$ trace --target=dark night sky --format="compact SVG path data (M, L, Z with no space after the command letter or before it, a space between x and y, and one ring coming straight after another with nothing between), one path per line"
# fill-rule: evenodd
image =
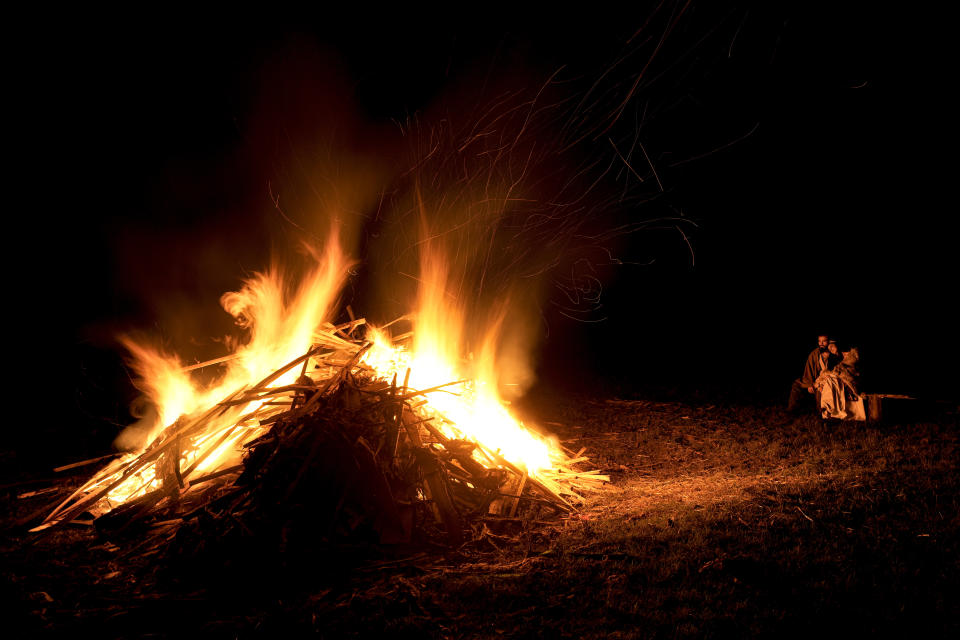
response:
M573 323L546 309L551 332L542 357L551 370L606 372L631 384L700 385L732 382L784 393L821 328L861 347L878 383L894 391L936 388L937 395L955 394L957 345L949 303L955 296L956 255L951 200L945 198L949 163L937 153L954 148L946 122L949 55L935 16L878 15L865 11L838 15L734 3L722 9L693 3L677 22L648 72L654 79L635 100L656 116L642 129L644 143L664 187L650 213L681 212L699 225L690 234L695 260L676 231L644 231L617 241L621 257L651 264L599 268L605 292L591 323ZM631 15L477 16L467 21L451 16L232 16L208 20L186 15L122 16L119 29L103 16L82 14L31 34L16 74L17 140L24 144L25 201L14 231L16 242L40 247L19 298L37 343L57 342L42 353L61 360L65 410L87 422L104 416L121 421L128 388L107 336L120 327L163 331L168 305L185 304L234 285L243 270L260 268L288 231L270 208L268 185L282 184L300 140L321 145L326 136L368 160L410 115L430 119L450 93L465 95L485 78L506 86L545 78L562 65L572 92L581 91L627 49L636 52L609 72L621 92L640 73L652 50L642 39L664 35L665 13L640 30L655 2ZM644 362L640 375L622 370L612 352L634 354ZM605 213L605 224L645 212L640 206Z

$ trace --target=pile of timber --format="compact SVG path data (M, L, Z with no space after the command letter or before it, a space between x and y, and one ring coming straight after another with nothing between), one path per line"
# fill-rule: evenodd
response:
M429 395L440 388L414 390L396 379L384 380L361 361L370 344L352 336L362 319L315 333L313 348L252 387L239 390L202 415L171 424L138 456L113 462L60 504L35 531L66 523L92 525L108 536L124 533L139 535L143 544L156 549L161 541L189 537L191 532L214 538L236 535L278 548L363 541L386 545L429 542L456 547L489 531L485 524L499 520L541 522L575 511L581 492L599 488L610 479L596 471L577 471L586 460L578 451L547 472L529 474L480 442L448 435L457 431L441 428L447 418L429 409ZM231 442L244 449L243 462L205 473L198 471L206 457ZM134 495L116 506L110 503L111 492L122 486L135 487ZM296 385L269 386L294 367L302 367ZM252 401L262 401L253 413L240 414ZM210 424L229 425L210 435Z

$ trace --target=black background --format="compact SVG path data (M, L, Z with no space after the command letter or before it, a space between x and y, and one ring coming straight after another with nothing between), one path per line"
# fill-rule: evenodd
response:
M832 11L736 3L723 7L651 2L627 14L605 9L564 15L477 8L474 15L396 13L198 16L157 10L157 14L64 15L30 22L16 45L9 85L18 170L10 201L11 339L28 354L16 357L16 370L52 389L29 411L25 429L29 441L70 433L96 450L127 420L126 405L135 394L112 336L137 328L180 342L190 334L203 349L229 326L228 318L190 321L182 309L216 305L216 298L297 234L272 208L271 192L295 164L302 140L388 161L397 144L395 121L430 116L452 91L464 95L492 74L505 85L543 79L562 66L575 92L603 74L624 50L637 49L612 72L626 82L640 73L652 50L643 37L661 38L672 14L678 18L649 72L658 76L638 98L657 115L643 130L644 143L664 189L650 213L681 212L697 225L686 228L693 252L676 229L649 230L618 239L617 250L627 264L597 268L605 292L586 322L569 321L546 300L540 374L553 382L597 380L623 391L647 388L755 390L757 398L782 400L820 330L860 347L874 390L956 397L958 348L952 307L956 267L948 90L953 79L942 17L923 14L878 14L875 9ZM303 198L287 204L290 217L302 221L311 205ZM609 223L645 212L608 212Z

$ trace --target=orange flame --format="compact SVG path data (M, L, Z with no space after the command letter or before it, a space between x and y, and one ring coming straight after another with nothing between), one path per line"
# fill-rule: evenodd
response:
M221 304L249 334L248 341L236 348L221 378L207 387L195 382L177 359L127 337L122 340L132 357L132 366L139 377L138 386L157 409L133 428L141 438L119 438L119 444L133 440L152 442L163 429L180 419L188 419L215 406L243 389L252 387L288 362L304 354L312 345L314 331L330 316L350 265L334 235L322 256L313 253L316 262L293 293L287 291L285 274L277 265L245 281L241 290L222 295ZM265 401L260 399L226 408L180 457L180 466L198 471L211 471L240 461L239 446L261 434L264 429L258 421L238 423L240 416L256 411ZM161 480L151 466L131 477L109 492L108 500L119 503L158 487ZM295 367L267 385L265 389L279 388L295 382L299 372Z
M199 386L176 358L128 338L123 341L132 355L132 366L140 377L139 386L156 407L156 413L147 417L148 440L173 437L167 427L176 423L175 433L189 433L187 445L175 448L176 464L188 473L216 471L239 463L242 445L263 434L268 427L259 420L286 410L294 392L287 388L297 382L300 366L287 369L274 379L273 374L307 353L318 339L316 332L329 317L350 265L334 238L294 291L290 291L283 271L276 266L247 280L241 290L222 295L221 304L249 334L247 341L235 349L221 378L208 386ZM386 333L370 326L366 337L372 344L362 360L381 379L409 377L408 387L428 394L430 402L416 409L435 423L447 437L468 439L481 445L473 454L480 464L488 465L499 456L551 486L550 470L567 460L559 446L529 430L511 414L498 394L496 347L502 328L502 313L489 327L474 357L464 360L461 355L468 352L465 306L447 293L448 269L443 254L425 246L421 254L421 277L414 323L413 349L393 345ZM130 455L101 472L87 487L88 493L123 479L106 494L101 512L158 488L171 477L155 464L144 466L127 478L120 477L121 469L136 455ZM190 431L193 423L205 425L200 433Z
M392 345L384 333L375 329L367 333L374 345L365 357L365 363L377 370L379 374L388 379L395 375L401 380L410 369L410 388L427 389L466 379L461 388L450 388L431 393L429 405L421 410L440 418L445 436L469 438L535 475L553 466L553 458L564 457L559 448L529 430L509 412L499 395L495 348L502 324L502 316L488 328L477 357L466 363L461 358L468 350L464 339L466 315L465 308L447 293L448 267L441 253L423 247L421 257L421 275L414 325L414 337L411 351Z

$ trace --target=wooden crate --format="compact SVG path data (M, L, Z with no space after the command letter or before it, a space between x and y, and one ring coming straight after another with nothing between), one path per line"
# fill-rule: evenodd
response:
M908 395L898 394L893 394L867 393L861 394L865 402L867 418L870 421L878 421L883 419L885 408L889 414L889 410L893 404L898 404L902 401L912 401L916 399Z

